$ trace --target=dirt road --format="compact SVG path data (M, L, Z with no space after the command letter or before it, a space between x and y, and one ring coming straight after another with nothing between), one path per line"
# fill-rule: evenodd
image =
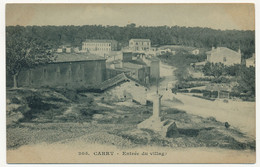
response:
M188 113L198 115L204 117L210 117L210 116L214 117L219 121L224 122L228 122L232 126L240 129L244 133L250 136L255 137L255 122L256 124L255 115L255 102L249 102L235 101L229 100L229 103L224 103L222 100L210 101L194 97L187 94L183 94L179 93L179 94L173 96L184 103L182 104L178 104L172 103L168 101L162 101L162 105L183 110L184 110ZM161 63L160 70L160 76L166 78L160 83L159 94L166 94L165 88L166 88L169 81L174 83L177 81L175 75L174 77L174 72L175 68L165 64ZM150 91L154 93L154 89L155 91L157 87L153 87Z

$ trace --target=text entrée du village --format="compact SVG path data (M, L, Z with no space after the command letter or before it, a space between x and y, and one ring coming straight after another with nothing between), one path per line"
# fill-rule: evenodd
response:
M97 151L95 152L78 152L78 155L95 156L166 156L167 154L167 152L156 152L158 151L146 152L147 151L139 152L136 151L132 152L124 151L120 152L104 151Z

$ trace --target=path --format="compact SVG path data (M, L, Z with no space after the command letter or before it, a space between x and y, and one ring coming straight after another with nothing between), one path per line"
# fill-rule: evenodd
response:
M191 96L192 95L178 93L178 94L173 96L184 103L182 104L174 104L168 101L162 101L162 105L183 110L188 113L198 115L206 118L211 116L216 118L219 121L224 122L228 122L232 126L238 128L243 132L250 136L255 137L255 102L246 102L229 100L229 102L225 103L221 100L211 101L198 98ZM164 95L165 89L170 81L176 82L176 78L173 72L174 68L168 65L161 63L160 70L160 75L165 78L160 84L159 93ZM151 94L155 92L156 87L152 87Z

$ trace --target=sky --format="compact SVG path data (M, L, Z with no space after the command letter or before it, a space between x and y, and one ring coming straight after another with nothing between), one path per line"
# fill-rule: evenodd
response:
M255 15L254 4L242 4L6 4L6 25L20 25L24 26L31 25L58 25L56 26L65 25L113 25L124 26L131 23L135 23L138 27L139 25L146 26L164 26L162 25L173 26L200 27L206 27L224 30L228 29L247 30L255 30Z

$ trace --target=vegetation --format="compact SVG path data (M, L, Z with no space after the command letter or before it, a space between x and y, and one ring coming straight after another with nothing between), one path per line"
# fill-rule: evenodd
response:
M12 76L13 78L13 87L16 88L17 86L17 82L16 80L19 73L22 69L27 68L33 67L33 66L46 63L51 61L51 54L52 53L48 52L51 48L52 46L48 44L48 42L43 40L38 36L34 36L33 32L28 32L27 28L17 26L15 27L9 27L7 28L6 37L6 64L7 76Z
M226 78L222 76L235 76L237 79L238 86L236 88L235 86L235 91L239 92L240 93L246 93L246 94L251 96L255 96L255 68L251 66L249 68L244 65L240 65L238 64L231 66L224 66L223 64L219 63L206 63L202 70L205 76L213 76L216 78L216 82L219 83L224 83L228 82Z
M206 55L204 54L197 55L195 56L185 51L179 51L174 55L170 52L168 52L159 56L158 56L161 60L162 61L168 64L177 68L174 72L179 82L181 82L184 80L188 79L190 76L188 73L187 69L190 65L192 63L203 61L206 59Z
M127 46L129 39L134 38L146 38L151 39L152 45L160 46L163 45L182 45L195 47L202 48L210 48L213 46L225 46L229 48L237 51L240 45L241 50L245 57L251 56L255 49L255 31L249 31L227 30L226 31L216 30L208 28L190 27L183 27L175 26L171 27L167 26L159 26L155 27L151 26L140 26L138 27L134 24L130 24L124 27L114 26L91 25L77 26L29 26L25 27L17 26L9 26L6 28L7 34L7 41L10 34L23 33L30 38L34 37L38 39L42 42L51 45L55 48L59 47L60 45L64 45L81 46L83 41L87 39L112 39L116 40L120 43L120 47L123 46Z

